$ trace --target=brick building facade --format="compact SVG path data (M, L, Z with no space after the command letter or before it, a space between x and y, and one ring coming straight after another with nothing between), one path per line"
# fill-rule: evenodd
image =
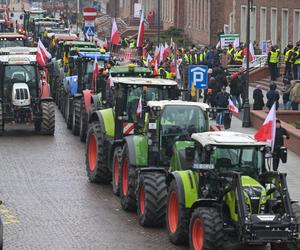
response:
M222 32L240 34L242 43L246 41L247 6L247 0L161 0L161 19L164 29L175 26L183 29L191 40L197 44L210 45L215 45L218 40L218 34ZM300 0L253 0L253 9L251 13L251 41L259 42L265 40L271 40L273 44L277 44L284 48L289 40L295 42L299 40L300 36ZM116 2L119 16L124 17L133 16L133 7L134 3L141 3L146 14L150 11L154 11L157 15L157 0L112 0Z

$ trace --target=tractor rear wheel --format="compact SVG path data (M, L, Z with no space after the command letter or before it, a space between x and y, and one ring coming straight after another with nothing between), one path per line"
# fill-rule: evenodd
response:
M114 151L114 153L112 163L112 181L113 193L118 196L119 196L120 192L120 169L122 158L122 148L120 147L116 147Z
M208 250L221 249L223 244L224 235L223 228L223 221L221 216L215 208L200 207L195 209L192 215L189 228L189 241L190 249L199 250Z
M0 136L4 131L4 124L3 113L3 109L2 102L0 102Z
M40 129L43 135L54 135L55 129L55 106L54 102L43 102L41 103L42 117L41 127Z
M73 104L72 126L72 133L75 135L79 135L80 129L80 114L81 100L79 99L74 99Z
M71 98L67 96L67 103L66 118L67 127L68 129L72 129L73 119L73 98Z
M86 168L88 177L91 182L108 183L111 179L111 173L107 165L107 157L106 153L107 149L105 148L107 144L105 138L103 128L100 122L93 122L90 126L87 137L86 150Z
M84 99L83 97L81 103L81 107L80 124L80 130L79 134L81 142L85 142L86 141L88 125L88 113L86 112Z
M137 209L138 217L140 225L145 226L163 226L165 223L166 208L167 200L167 191L166 178L165 173L161 172L150 172L148 173L141 173L139 179L138 183L137 200Z
M174 179L170 184L168 191L167 208L166 214L167 226L167 231L170 241L175 244L184 244L188 242L188 234L190 214L190 210L185 208L183 203L180 202L179 191L177 188L176 182Z
M135 182L135 167L130 164L129 159L129 152L127 144L124 145L122 156L122 161L120 175L120 192L121 204L122 208L126 211L135 211L136 209L136 202L135 187L136 189Z

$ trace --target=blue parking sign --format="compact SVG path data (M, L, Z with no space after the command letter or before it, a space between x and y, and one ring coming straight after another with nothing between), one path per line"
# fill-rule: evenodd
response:
M189 70L188 85L191 90L192 84L194 84L196 89L203 89L208 88L208 66L200 65L191 65L189 66Z

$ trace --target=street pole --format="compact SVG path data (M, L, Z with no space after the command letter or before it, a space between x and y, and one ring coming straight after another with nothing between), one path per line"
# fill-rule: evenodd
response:
M158 1L158 37L157 38L158 48L160 44L160 25L161 21L160 12L160 5L161 1L159 0Z
M79 14L80 4L80 0L77 0L77 7L76 20L76 24L77 26L76 31L78 34L79 30Z
M247 34L246 43L247 47L246 64L246 82L245 91L244 96L245 94L244 104L244 108L243 117L242 126L247 128L251 126L250 116L250 112L249 93L249 78L250 58L250 54L249 50L250 46L250 9L252 8L253 0L248 0L247 9Z

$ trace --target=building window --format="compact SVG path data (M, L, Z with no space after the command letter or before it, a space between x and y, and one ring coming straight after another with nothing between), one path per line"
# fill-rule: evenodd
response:
M241 20L240 31L240 38L241 42L246 42L246 38L247 22L247 6L242 5L241 8L241 15L240 22Z
M293 29L293 40L294 44L299 40L300 36L300 10L295 10L294 13L294 20L293 24L294 22Z
M230 26L226 24L224 26L224 32L225 34L229 34L230 32Z
M261 7L260 12L260 41L266 41L266 35L267 31L266 33L267 21L267 8L265 7Z
M277 42L277 8L272 8L271 11L271 24L270 28L271 38L272 44L276 44Z
M288 9L283 9L282 12L282 16L281 33L281 47L283 48L287 46L288 42L288 27L289 29L288 23L289 17L289 13Z
M231 33L231 34L235 32L234 27L234 15L232 12L229 17L229 33Z
M256 41L256 9L255 5L252 9L252 11L250 13L250 41L252 42Z

